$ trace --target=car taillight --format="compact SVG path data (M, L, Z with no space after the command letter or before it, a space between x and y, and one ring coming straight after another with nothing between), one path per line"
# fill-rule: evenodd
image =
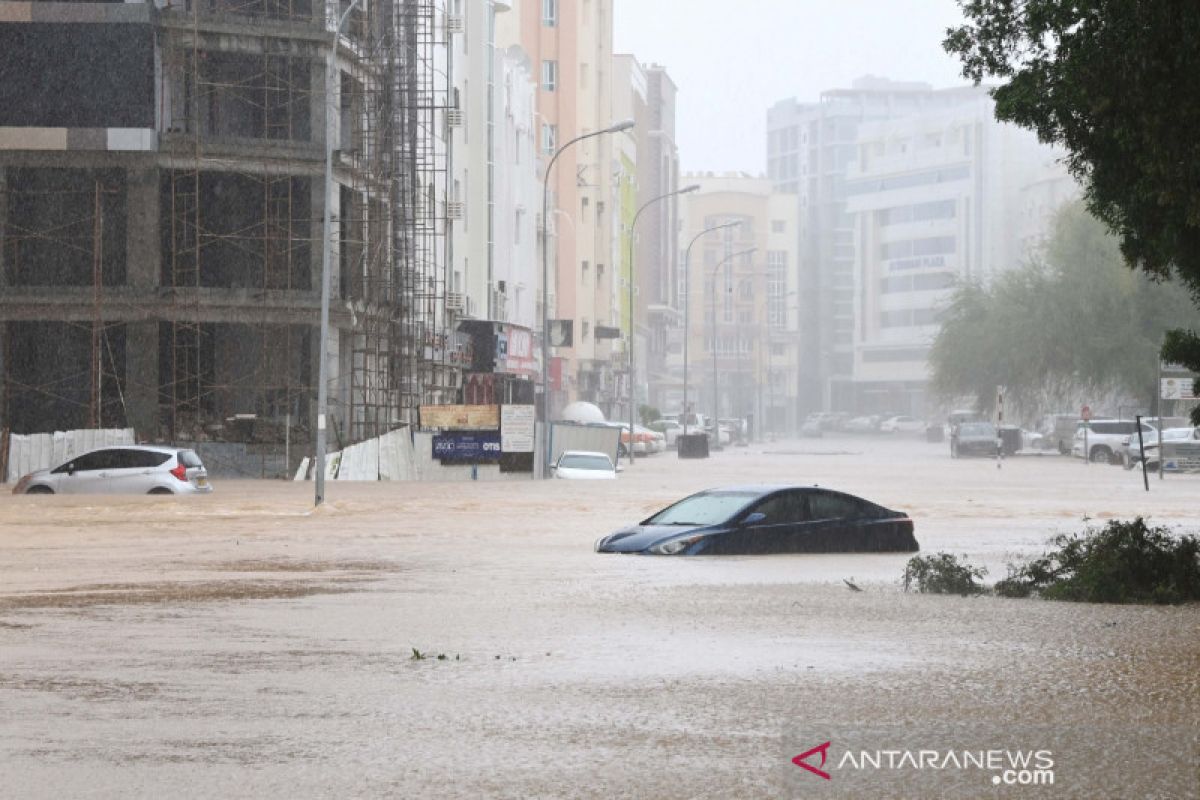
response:
M186 476L187 467L181 463L170 470L171 474L181 481L187 481L187 474Z

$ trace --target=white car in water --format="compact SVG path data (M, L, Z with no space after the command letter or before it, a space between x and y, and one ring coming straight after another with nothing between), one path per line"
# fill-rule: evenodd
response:
M615 479L619 468L614 465L610 457L604 453L592 451L564 451L552 467L556 478L562 479L585 480L596 480Z
M881 422L879 426L879 431L883 433L921 433L925 431L926 425L924 421L908 416L894 416Z
M141 494L164 495L206 493L212 491L207 471L194 450L163 446L126 445L102 448L75 457L55 468L38 470L22 477L13 490L13 494Z

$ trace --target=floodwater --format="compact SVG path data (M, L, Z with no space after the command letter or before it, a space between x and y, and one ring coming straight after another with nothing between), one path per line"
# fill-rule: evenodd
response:
M731 448L704 462L679 462L671 452L640 460L615 481L443 484L329 483L325 508L311 511L311 484L221 481L208 497L0 497L0 797L790 797L789 731L892 725L914 734L951 725L983 725L1000 736L1033 724L1104 738L1150 724L1194 732L1200 719L1200 608L1115 607L903 594L904 554L675 559L594 554L594 539L693 490L727 483L792 482L835 487L911 513L923 552L961 552L1003 578L1006 560L1039 552L1047 537L1112 517L1148 516L1162 524L1200 530L1200 476L1152 477L1148 495L1137 473L1055 457L951 461L946 446L905 439L828 438ZM1158 769L1119 769L1107 792L1084 791L1106 765L1063 761L1055 796L1184 797L1200 791L1192 736Z

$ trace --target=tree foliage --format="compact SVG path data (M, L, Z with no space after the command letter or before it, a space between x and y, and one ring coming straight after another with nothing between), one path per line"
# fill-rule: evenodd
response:
M1157 349L1167 328L1186 323L1195 313L1187 298L1172 288L1126 268L1114 237L1079 204L1070 204L1060 211L1043 255L1027 266L1001 274L988 284L969 283L955 289L930 355L934 389L944 396L975 395L980 410L990 410L997 384L1008 387L1006 401L1027 410L1058 411L1082 401L1115 394L1135 398L1148 406L1153 396L1157 370Z
M1182 0L959 0L967 23L949 31L943 46L961 59L964 75L977 82L996 77L1003 82L993 90L997 117L1034 130L1042 141L1065 146L1068 166L1084 188L1088 209L1120 237L1120 249L1128 265L1160 279L1178 276L1196 303L1200 304L1200 136L1200 82L1200 2ZM1162 355L1200 371L1200 338L1190 326L1171 332Z

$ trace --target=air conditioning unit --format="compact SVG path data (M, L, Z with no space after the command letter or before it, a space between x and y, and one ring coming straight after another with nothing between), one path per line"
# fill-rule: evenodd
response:
M449 109L446 113L447 125L452 128L458 128L463 126L464 122L464 112L459 109Z
M464 33L465 29L464 19L462 15L448 14L446 17L446 32L449 34L460 34Z
M462 220L465 214L465 204L461 201L451 201L446 203L447 218L453 220Z
M449 292L446 296L445 306L448 311L461 312L465 311L467 298L461 293L453 292Z

